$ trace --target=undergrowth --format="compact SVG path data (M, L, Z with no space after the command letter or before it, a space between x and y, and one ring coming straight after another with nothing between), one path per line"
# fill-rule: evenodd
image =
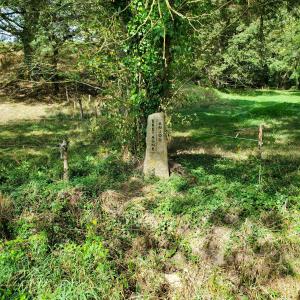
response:
M237 148L234 141L224 141L223 137L208 138L205 134L214 123L219 130L233 124L237 127L247 124L249 109L253 124L258 124L263 114L277 129L277 135L281 136L296 123L296 117L290 117L290 125L283 113L273 114L280 106L255 108L239 100L227 101L218 99L216 93L205 90L207 101L200 97L197 103L197 89L192 92L192 105L178 112L177 119L173 124L175 130L174 137L176 147L171 150L171 158L179 164L181 172L172 174L169 180L159 180L155 178L143 178L139 170L133 162L123 159L119 152L109 125L102 132L95 121L87 121L81 124L71 118L62 115L48 120L12 125L2 125L1 144L15 142L14 149L1 149L0 182L0 299L223 299L293 299L299 291L300 258L300 221L299 157L275 151L287 149L285 144L270 145L268 141L275 141L275 135L266 135L265 154L261 161L254 152L240 160L239 153L250 147L242 141L241 147ZM71 136L69 156L70 179L67 183L62 180L62 163L58 149L52 147L66 136ZM184 119L195 107L194 116L186 124ZM289 137L295 147L296 132ZM215 144L222 148L218 153L213 152ZM290 108L283 104L280 108L295 110L296 104ZM32 147L37 135L40 143ZM180 133L192 132L183 139ZM234 153L234 158L226 156L227 152ZM246 107L246 115L242 110Z

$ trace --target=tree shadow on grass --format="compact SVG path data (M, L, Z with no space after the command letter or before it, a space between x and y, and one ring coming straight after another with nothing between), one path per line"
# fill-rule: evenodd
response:
M195 108L191 106L179 111L179 117L174 123L175 132L170 149L172 159L182 164L187 172L187 177L191 176L190 187L175 197L166 197L164 209L173 215L183 215L190 216L194 220L200 219L204 216L212 223L223 225L239 223L250 215L257 216L263 211L268 212L287 205L294 205L299 196L300 172L299 174L300 158L298 151L300 143L300 103L286 103L280 101L280 92L255 91L250 95L255 96L263 95L276 96L278 101L265 101L272 97L257 101L247 100L241 98L224 100L224 104L220 103L208 106L198 104ZM260 124L265 124L264 134L263 159L259 160L258 145L258 128Z
M300 96L300 91L289 91L289 94L292 95L296 96Z
M180 117L197 116L190 120L194 121L189 124L191 125L184 129L194 128L200 124L207 123L212 126L216 126L221 125L226 127L236 127L247 123L247 121L255 121L256 119L260 120L261 117L273 119L288 117L300 117L300 104L284 102L281 103L269 101L259 102L247 100L240 98L241 99L229 100L224 104L212 105L210 107L202 106L185 108L179 111L179 116L174 125L176 131L181 129ZM229 125L233 123L233 126Z
M89 119L82 121L75 119L69 115L60 113L51 117L39 120L23 121L5 124L0 125L0 150L13 152L14 151L29 149L38 149L40 152L49 147L58 147L62 140L66 138L79 145L88 144L92 141L89 129Z
M260 171L264 182L264 190L272 195L281 191L287 191L288 187L293 185L297 186L300 179L300 157L296 158L278 155L269 157L266 159L261 160L256 157L251 157L246 160L241 160L237 161L225 158L220 155L198 154L178 154L171 157L179 162L188 170L192 171L200 168L204 169L207 175L211 175L222 176L226 182L230 183L237 182L246 185L257 185L259 180L259 173Z
M269 96L280 95L282 91L278 90L279 91L273 90L267 90L249 89L221 89L220 91L226 94L234 94L248 96L254 96L252 97L259 96Z
M281 211L283 207L299 207L299 200L300 162L300 156L296 160L290 157L277 155L261 161L255 157L251 157L247 160L237 161L225 158L220 155L198 154L177 154L172 157L184 166L187 171L186 177L192 177L189 188L182 191L175 196L171 197L166 196L166 200L164 208L173 216L183 215L191 218L191 222L197 222L203 218L209 222L219 226L232 226L238 228L243 222L247 218L251 216L257 217L262 213L266 215L272 214L277 211ZM280 230L284 228L284 221L282 222L277 218L269 224L267 220L262 220L266 225L275 230ZM261 175L261 183L259 183L259 175Z
M211 177L212 183L207 182L198 184L216 185L217 189L209 192L209 197L203 197L201 189L207 189L205 185L200 189L199 197L193 198L186 196L177 199L172 207L172 211L176 214L197 211L211 207L215 207L210 219L216 222L226 222L225 217L228 204L219 199L217 195L227 189L231 184L239 188L233 188L232 193L237 194L236 199L244 202L242 209L251 210L244 214L254 213L261 208L268 204L275 208L277 202L299 196L299 187L300 176L299 172L300 156L296 153L300 143L300 131L296 129L300 127L300 105L291 103L265 102L258 102L240 99L230 101L230 105L205 107L198 107L196 111L188 110L183 111L184 117L196 113L194 120L187 125L181 126L179 122L175 126L177 130L171 146L171 155L174 160L179 162L189 171L197 174L205 180ZM258 127L262 122L267 125L264 131L264 142L263 149L267 159L259 160L257 151ZM245 131L240 131L242 127L247 127L248 123L252 125ZM238 138L248 138L251 140L244 140L234 139L238 132ZM246 153L242 160L237 158L242 153ZM262 178L262 182L259 186L259 174ZM235 159L227 158L232 155L236 155Z
M119 155L112 153L111 144L107 141L96 140L89 130L89 120L85 123L79 123L68 117L53 117L48 119L5 125L1 125L0 144L0 191L9 195L14 194L15 201L23 201L18 207L42 206L44 201L48 196L59 192L64 189L78 188L88 200L94 198L107 189L118 190L121 186L134 173L132 164L121 159ZM62 181L63 165L58 144L66 137L72 137L68 152L69 172L70 181ZM35 192L30 193L34 199L30 202L31 195L27 195L27 190Z
M178 150L186 150L190 147L202 147L208 150L213 147L217 147L224 150L230 150L235 151L239 149L255 148L257 144L258 134L258 126L265 123L265 143L276 143L276 139L284 135L288 144L296 146L300 144L300 131L296 129L300 127L300 104L293 103L261 102L249 101L241 99L236 100L229 101L230 105L217 105L209 107L199 107L194 110L190 108L179 111L179 116L174 122L173 128L176 133L173 139L172 145Z

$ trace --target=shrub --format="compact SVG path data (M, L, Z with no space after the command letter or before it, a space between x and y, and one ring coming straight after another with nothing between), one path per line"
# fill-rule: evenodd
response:
M3 251L0 252L0 285L2 289L0 292L1 299L9 299L8 295L17 294L20 300L21 295L41 299L76 299L80 298L107 299L117 299L121 298L122 286L115 273L112 265L108 259L108 252L104 247L99 237L93 236L88 237L82 245L78 245L72 242L60 245L53 249L49 248L46 233L34 234L25 240L20 238L0 244Z

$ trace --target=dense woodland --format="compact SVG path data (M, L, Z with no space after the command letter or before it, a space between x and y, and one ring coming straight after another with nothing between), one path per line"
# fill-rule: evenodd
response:
M300 0L0 0L0 299L221 299L300 299L300 173L299 169L300 121ZM149 113L165 112L171 175L169 180L143 176L141 171L145 150L146 125ZM65 176L59 146L62 140L68 141L69 173ZM55 114L47 110L42 119L34 117L39 105L55 106ZM7 112L15 114L15 122L5 122ZM264 129L263 136L257 138L258 128Z

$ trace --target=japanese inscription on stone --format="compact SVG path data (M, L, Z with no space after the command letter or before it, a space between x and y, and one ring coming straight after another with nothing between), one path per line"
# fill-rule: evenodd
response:
M168 160L167 153L167 144L165 136L165 132L164 115L163 113L156 113L148 116L147 133L147 138L146 140L147 144L146 155L144 165L144 174L152 174L162 178L168 178L169 176Z
M164 133L163 132L163 124L161 120L153 119L151 121L151 152L158 152L163 150L163 145L160 144L163 142Z

